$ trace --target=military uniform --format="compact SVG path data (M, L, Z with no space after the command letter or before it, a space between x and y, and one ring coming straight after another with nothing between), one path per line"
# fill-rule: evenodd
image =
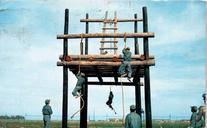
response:
M192 106L191 109L192 114L190 120L190 127L192 128L196 128L196 121L197 111L197 107L196 106Z
M85 76L84 78L85 74L84 73L80 73L80 71L76 76L76 77L78 80L76 85L72 92L73 97L74 96L78 96L78 91L79 93L85 83Z
M199 109L199 111L196 116L196 128L204 128L205 122L204 123L205 118L205 114L204 111L205 107L204 106L200 106Z
M44 124L44 128L50 128L50 122L52 113L53 113L50 104L49 106L49 102L51 101L47 100L45 101L46 105L44 106L43 107L42 111Z
M135 112L136 107L133 105L131 107L130 105L130 110L134 110L132 113L132 111L126 116L125 121L125 128L141 128L141 119L139 115Z
M131 78L132 71L130 63L131 59L131 55L130 48L125 48L122 50L123 56L123 61L118 70L118 74L123 75L125 72L126 74L126 70L128 73L128 77Z

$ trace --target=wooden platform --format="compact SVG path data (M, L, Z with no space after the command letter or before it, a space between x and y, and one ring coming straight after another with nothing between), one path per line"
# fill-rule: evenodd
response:
M79 64L80 66L80 70L85 73L87 77L119 77L117 73L118 71L118 69L122 62L122 58L123 59L121 55L77 55L72 55L65 57L63 57L62 55L58 58L62 61L58 61L57 64L57 66L67 66L71 72L72 71L76 75L79 69ZM144 74L144 66L154 66L155 64L154 56L150 56L148 60L145 60L143 55L134 55L132 56L132 60L130 63L132 67L132 77L136 76L135 75L135 74L140 77L142 77Z

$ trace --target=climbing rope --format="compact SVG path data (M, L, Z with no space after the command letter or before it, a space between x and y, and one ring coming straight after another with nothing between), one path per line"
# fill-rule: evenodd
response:
M81 58L81 54L83 43L83 34L81 34L80 48L79 62L78 73L80 73L80 68ZM79 110L74 113L71 117L71 119L84 108L85 103L83 98L82 97L81 93L80 96L80 100L81 100L83 104Z
M124 48L126 48L126 31L124 34Z
M83 34L81 34L80 49L79 62L79 67L78 72L80 72L80 68L81 58L81 54L83 43Z
M80 98L83 104L79 110L74 113L71 117L71 119L84 108L85 103L83 98L82 97L81 95Z
M123 114L122 121L122 125L124 128L125 120L125 113L124 100L124 90L123 86L122 79L124 76L122 75L120 79L122 90L122 111L123 109L122 114Z

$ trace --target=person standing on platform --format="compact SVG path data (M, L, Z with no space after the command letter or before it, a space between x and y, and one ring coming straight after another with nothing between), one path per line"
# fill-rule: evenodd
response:
M50 105L48 104L50 104L50 100L48 98L46 101L45 99L45 104L42 109L43 119L44 124L44 128L50 128L51 116L53 112L52 113L52 109Z
M141 120L140 116L136 113L136 109L135 105L131 105L130 108L130 113L126 116L125 121L125 128L141 128Z

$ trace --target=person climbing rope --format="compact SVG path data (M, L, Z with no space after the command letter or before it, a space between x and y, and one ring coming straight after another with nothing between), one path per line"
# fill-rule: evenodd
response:
M109 107L110 108L115 112L116 115L116 111L115 110L112 106L113 98L114 96L112 91L111 90L109 94L108 101L106 103Z
M78 80L75 87L72 92L72 95L76 98L77 98L81 96L81 90L83 86L85 83L85 74L79 71L77 75L76 76L76 77Z
M130 48L128 47L124 48L122 51L123 55L123 59L122 63L119 68L118 70L118 74L122 76L126 76L127 75L129 81L131 82L131 77L132 71L130 62L131 60L131 55Z

